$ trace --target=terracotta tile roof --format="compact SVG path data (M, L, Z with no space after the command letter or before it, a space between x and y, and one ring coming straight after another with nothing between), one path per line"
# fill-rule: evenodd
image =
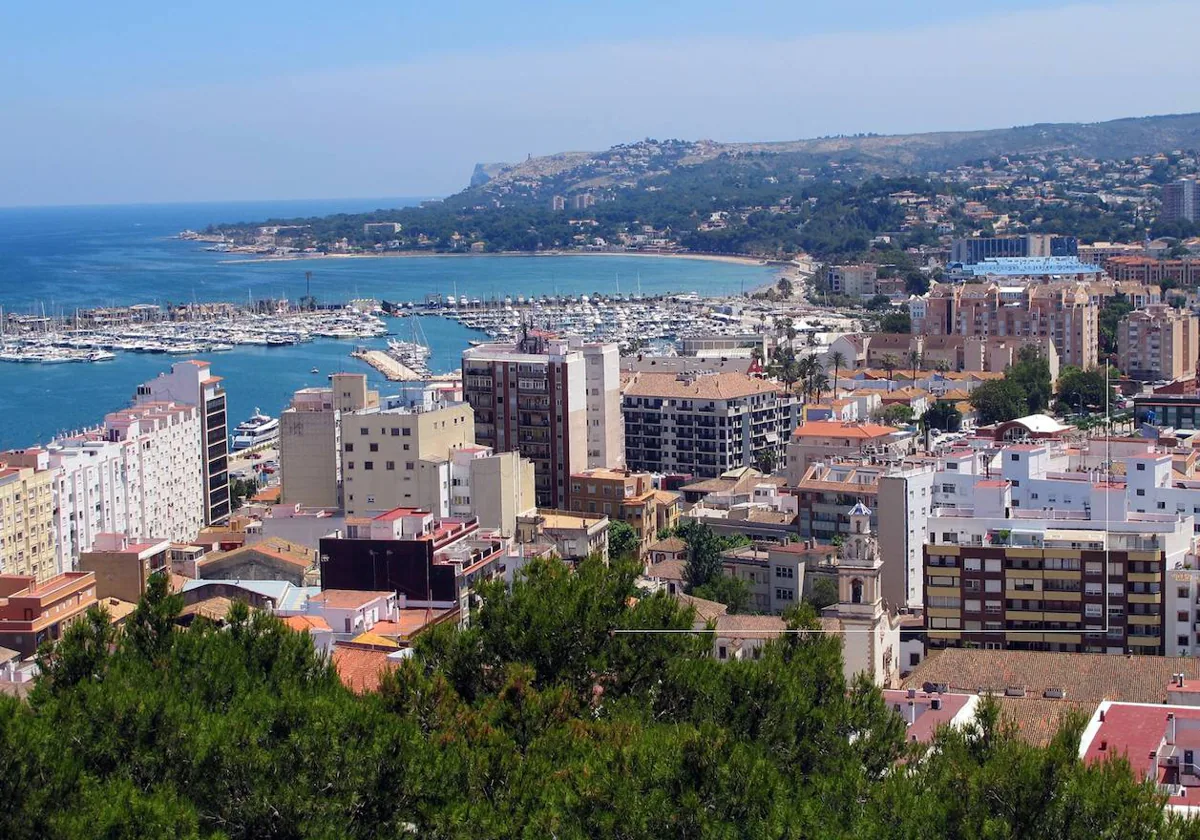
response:
M748 375L734 372L712 374L699 374L693 380L683 379L672 373L643 373L625 389L625 396L661 397L720 400L782 391L783 386L776 382L753 378Z
M334 646L332 661L339 677L346 687L359 694L378 690L383 673L394 669L397 665L387 659L388 650L350 643L339 643Z
M657 551L674 553L686 550L687 545L681 538L675 537L670 537L651 544L647 550L650 551Z
M323 617L315 616L295 615L286 617L282 619L284 625L297 632L310 632L313 630L320 630L329 631L331 628Z
M724 604L684 594L677 594L676 597L683 607L691 607L695 609L697 622L706 623L726 614L727 608Z
M671 581L681 581L685 579L685 572L686 562L679 560L665 560L651 565L646 572L648 577Z
M1067 699L1050 699L1028 696L1024 698L1010 697L995 697L1000 708L1001 716L1015 724L1022 739L1034 745L1043 746L1049 743L1065 721L1069 713L1076 711L1089 718L1093 713L1100 702L1089 702Z
M904 681L905 687L920 688L926 682L946 684L951 690L982 691L1002 691L1011 686L1024 686L1027 698L1042 698L1047 689L1063 689L1066 700L1096 704L1105 699L1125 702L1162 703L1167 699L1167 688L1173 674L1183 672L1186 678L1200 678L1200 664L1194 658L1135 655L1085 654L1002 650L998 651L950 648L930 654Z
M809 421L797 427L793 432L793 438L846 438L862 440L874 439L887 436L899 430L893 427L869 423L847 423L839 421L823 420L825 421Z
M717 617L715 622L717 634L724 637L739 638L775 638L788 628L783 619L777 616L761 615L732 615L724 614Z

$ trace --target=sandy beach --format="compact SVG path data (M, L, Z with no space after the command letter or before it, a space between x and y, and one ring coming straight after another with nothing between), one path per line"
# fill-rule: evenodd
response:
M699 260L760 267L772 265L787 266L789 263L778 263L754 257L686 252L682 253L633 251L627 252L605 251L559 251L468 253L442 253L422 251L398 251L398 252L314 255L310 254L249 256L236 259L220 260L219 264L233 265L266 262L280 262L328 260L434 257L442 258L553 257L598 256L615 257L634 257Z

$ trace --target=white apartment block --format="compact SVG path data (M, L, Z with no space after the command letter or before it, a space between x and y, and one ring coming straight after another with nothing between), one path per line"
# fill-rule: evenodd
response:
M584 380L586 395L587 439L587 468L622 468L625 462L625 430L621 412L620 357L618 345L611 343L578 343L572 340L571 347L581 349L584 359Z
M197 407L166 402L148 402L107 415L103 426L51 443L47 448L55 486L56 559L63 570L71 570L80 552L90 550L99 533L120 533L134 539L164 538L179 542L192 541L203 526L205 510L200 419Z
M796 425L796 401L779 383L732 372L713 374L641 373L625 390L623 408L626 425L626 455L629 468L636 471L689 474L699 478L714 478L732 469L753 465L760 455L769 454L782 465L789 436Z

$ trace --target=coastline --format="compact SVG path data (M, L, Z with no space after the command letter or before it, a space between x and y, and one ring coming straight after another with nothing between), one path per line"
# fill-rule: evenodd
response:
M249 264L268 262L291 262L357 259L414 258L422 257L451 258L464 258L525 257L529 258L552 257L577 257L588 256L661 258L668 259L687 259L767 268L774 266L783 267L789 264L754 257L690 252L678 253L671 252L565 251L552 251L524 252L513 251L474 253L455 253L416 251L404 251L373 253L304 255L266 255L220 260L218 264L226 265Z

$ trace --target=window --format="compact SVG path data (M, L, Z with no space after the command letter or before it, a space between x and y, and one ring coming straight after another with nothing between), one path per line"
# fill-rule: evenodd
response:
M722 660L727 659L727 650L726 646L721 645L718 649L718 658Z
M366 436L368 433L368 428L366 427L360 427L360 436Z
M1145 471L1145 464L1140 462L1136 464L1136 470L1139 471Z
M976 579L968 579L963 582L963 590L966 592L981 592L981 582Z
M414 469L416 467L415 466L414 462L406 462L405 465L405 469L410 471Z
M980 571L982 566L980 558L974 557L969 557L963 559L963 567L966 571L975 572Z
M352 452L354 451L353 444L352 442L347 442L345 445L345 451L348 452Z
M980 612L981 608L981 601L976 599L969 599L964 601L964 611L969 612Z
M1140 488L1136 490L1136 495L1140 497L1146 496L1145 495L1145 490Z
M985 583L985 591L991 593L999 593L1001 590L1001 580L987 580Z
M385 467L387 471L393 471L395 468L395 461L386 461Z
M369 451L374 452L378 452L378 443L373 442L369 444Z
M1020 458L1019 454L1014 453L1010 455L1010 460L1013 462L1019 462Z
M794 579L794 568L790 567L777 566L775 569L775 574L776 578L781 578Z
M352 470L354 469L354 462L350 460L347 464L347 469Z
M921 661L921 653L909 653L909 667L915 667L919 665Z
M990 573L999 573L1001 570L1001 560L997 558L985 559L985 572Z
M373 461L364 461L364 470L373 470Z
M400 436L400 429L397 427L391 427L390 432L391 436Z
M1187 599L1189 596L1189 588L1185 586L1177 588L1177 596L1180 598Z
M402 429L402 436L407 437L411 437L411 432L412 432L411 428L406 427Z
M794 590L781 588L776 588L775 593L776 600L790 601L794 601Z

